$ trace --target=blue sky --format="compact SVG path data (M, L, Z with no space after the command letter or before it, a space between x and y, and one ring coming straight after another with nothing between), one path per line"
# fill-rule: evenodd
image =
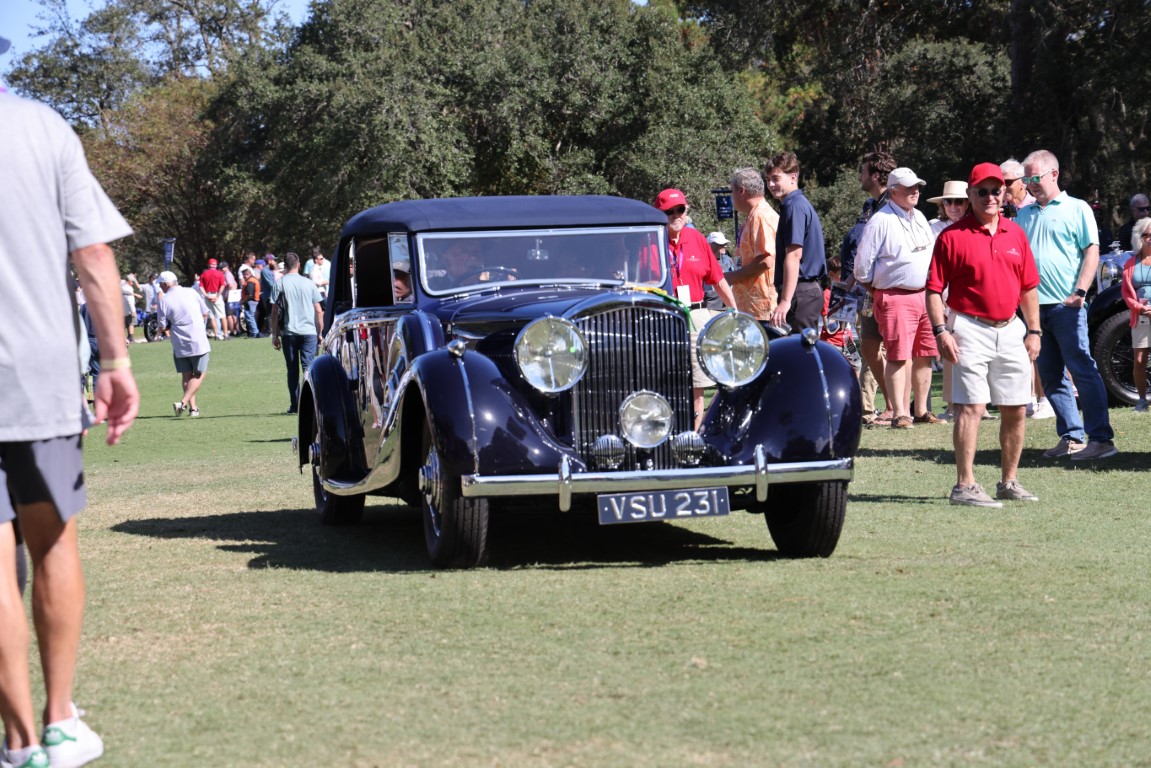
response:
M12 41L12 49L0 58L0 71L6 69L16 57L45 44L47 38L37 38L33 36L33 27L42 25L36 18L42 10L36 0L0 0L0 35ZM278 0L277 9L288 13L294 23L298 24L303 21L307 14L309 0ZM78 20L87 16L93 8L101 7L105 4L100 0L67 0L67 5L72 16Z

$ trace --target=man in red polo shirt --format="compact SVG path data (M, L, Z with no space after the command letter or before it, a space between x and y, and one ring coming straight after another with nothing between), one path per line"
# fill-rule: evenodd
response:
M691 350L690 354L693 373L693 402L695 417L694 429L698 429L703 417L704 389L715 384L699 366L696 352L697 334L712 316L712 312L705 307L703 283L715 286L716 292L727 307L736 307L735 299L727 280L706 239L699 231L687 225L688 204L683 192L673 187L662 191L657 197L654 206L667 214L668 224L669 265L672 272L674 294L681 302L690 307L692 326L690 337Z
M971 170L967 194L971 204L971 213L941 233L937 239L926 286L928 315L942 356L953 363L952 386L955 419L953 438L958 482L950 494L951 504L1001 508L1001 501L993 500L974 479L973 466L978 430L986 402L999 406L1002 480L997 485L996 500L1037 501L1037 497L1018 484L1017 473L1025 431L1025 413L1031 390L1031 365L1039 354L1040 338L1037 290L1039 279L1034 257L1022 228L999 214L1006 184L998 165L982 162ZM947 316L941 294L948 289Z
M216 259L208 259L207 268L201 273L199 281L200 289L209 310L209 323L212 335L218 340L224 339L225 296L226 277L222 271L218 269L218 263Z

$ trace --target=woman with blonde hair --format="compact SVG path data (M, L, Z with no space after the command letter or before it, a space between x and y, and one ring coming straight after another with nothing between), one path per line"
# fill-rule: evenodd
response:
M1133 377L1138 396L1134 409L1137 413L1148 411L1147 392L1147 373L1148 351L1151 346L1151 218L1144 217L1133 223L1131 244L1132 256L1123 267L1122 295L1130 311L1131 342L1133 353Z

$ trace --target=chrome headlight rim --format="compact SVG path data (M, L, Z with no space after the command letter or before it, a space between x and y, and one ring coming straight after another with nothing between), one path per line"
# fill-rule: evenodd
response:
M746 385L757 378L766 368L769 356L769 341L767 333L760 322L749 314L733 310L714 316L697 335L696 356L702 369L721 387L731 389ZM739 350L741 355L753 354L747 359L758 362L744 367L736 373L735 366L731 366L732 373L720 365L721 361L712 348L717 346L724 347L718 351L727 354L729 358L734 351L731 346L732 332L727 329L734 321L735 325L733 329L741 331L744 339L750 342L752 347Z
M619 412L620 433L624 440L639 449L649 450L659 447L670 438L674 425L674 410L664 395L648 390L638 390L627 396L620 404ZM641 400L647 401L649 412L652 405L658 406L663 423L659 430L654 431L654 439L639 439L640 432L638 428L646 424L650 425L654 421L649 417L645 420L637 420L632 412L633 407Z
M1101 292L1122 280L1122 267L1118 264L1109 260L1101 260L1098 266L1097 273L1097 291Z
M569 390L577 384L586 373L588 365L588 347L586 339L581 330L568 320L550 315L532 320L517 334L513 347L513 355L520 374L532 387L545 394L558 394ZM544 338L554 340L565 337L567 342L562 345L561 352L572 355L572 359L559 369L552 364L545 365L539 358L549 359L554 356L555 349L537 347L533 350L530 345L538 342L538 333L544 325L548 330Z

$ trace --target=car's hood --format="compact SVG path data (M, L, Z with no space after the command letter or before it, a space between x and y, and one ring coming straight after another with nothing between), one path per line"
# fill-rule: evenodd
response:
M646 291L623 288L583 287L544 287L466 297L456 302L445 302L436 310L446 325L454 332L477 336L486 336L498 330L519 326L540 317L570 317L588 312L601 310L614 305L633 305L641 302L670 307L673 303L666 297Z

